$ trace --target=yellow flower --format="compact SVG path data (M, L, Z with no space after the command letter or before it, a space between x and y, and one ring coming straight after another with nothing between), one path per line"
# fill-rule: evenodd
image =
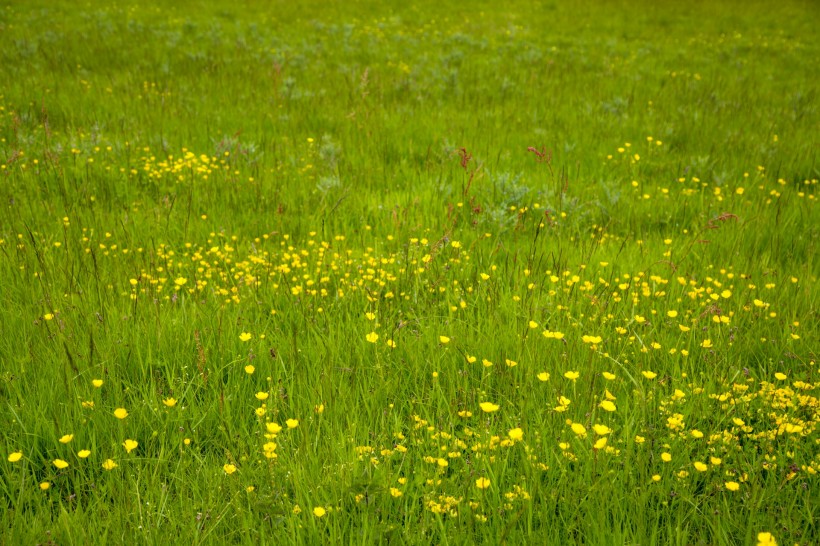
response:
M528 323L528 325L530 329L534 329L538 327L539 326L537 322L530 320Z
M738 483L733 481L729 481L724 484L727 490L732 491L738 491L740 487Z
M313 509L313 513L315 517L319 518L323 517L326 513L326 512L325 508L318 506Z
M479 404L479 405L482 411L489 413L491 413L496 411L501 407L498 405L494 404L490 402L483 402Z
M758 541L758 546L777 546L777 542L773 536L770 532L760 532L757 537Z
M133 450L138 446L138 442L135 441L130 439L126 439L123 443L125 450L129 453Z
M68 467L69 463L63 460L59 459L54 459L53 464L56 468L60 469L64 469Z
M698 461L693 464L696 470L700 472L704 472L708 470L708 466L707 465L703 463Z
M593 445L594 449L599 450L603 449L606 445L608 441L606 437L602 437L597 440Z
M706 339L701 343L701 347L706 348L710 348L713 346L712 343L710 339Z
M366 312L368 313L365 313L365 316L368 320L373 321L376 317L375 313L370 312Z
M542 372L537 375L537 377L540 381L545 382L549 380L550 376L551 375L547 372Z
M392 339L388 339L386 342L387 346L391 348L395 348L397 347L397 343L393 340Z
M439 336L440 343L443 344L447 344L450 342L450 338L442 335L443 336Z
M667 316L670 318L674 318L678 316L678 312L675 310L668 310L667 312Z
M565 378L574 381L580 376L579 372L575 371L568 371L563 374Z
M74 436L73 434L67 434L62 436L59 440L60 443L66 444L72 441Z
M268 422L270 423L266 423L266 427L267 431L271 434L277 434L281 432L282 428L278 423L274 422Z
M286 425L289 429L293 429L298 427L300 422L296 419L289 419L286 421Z
M681 332L688 332L692 329L690 327L680 324L679 323L679 328Z
M600 336L594 336L584 335L581 340L585 343L592 344L596 344L601 343L602 339Z
M175 398L171 397L170 398L163 400L163 404L167 406L168 407L173 407L177 404L177 400Z
M102 463L102 468L108 471L112 470L118 466L112 459L107 459L106 461Z
M657 375L657 374L651 371L645 370L646 371L642 371L642 375L646 378L650 380L655 378Z
M92 451L85 449L87 450L80 450L77 454L78 457L84 459L90 456L91 452Z
M43 318L47 321L53 320L54 316L52 313L48 313L43 316Z
M517 365L517 362L510 359L505 359L505 362L508 367L513 367Z
M174 283L178 286L182 286L186 284L187 283L187 279L183 277L179 277L175 279Z
M485 367L489 367L493 366L493 362L490 361L486 359L482 359L482 365Z
M248 341L252 338L252 334L250 333L244 332L239 335L239 339L243 342L247 342Z
M96 388L100 388L103 384L103 380L101 379L96 379L92 380L92 385Z
M246 491L247 493L251 493L255 491L255 486L251 485L246 487Z
M484 477L482 477L477 479L475 483L477 488L482 489L487 489L490 485L491 483L489 479Z
M249 364L244 367L244 371L248 374L250 375L254 373L255 372L255 368L254 366Z
M49 489L51 485L49 482L45 481L46 482L42 482L39 484L39 488L44 491Z
M118 418L119 419L125 419L128 415L128 413L126 409L122 408L117 408L114 412L114 416Z
M657 474L653 475L652 478L651 478L653 482L657 482L661 481L661 476Z
M717 466L721 464L722 463L722 459L713 456L711 457L710 458L710 463L713 465Z
M602 375L605 379L610 380L614 380L616 377L616 375L612 373L608 372L603 372Z
M366 340L371 343L375 343L378 341L379 337L377 333L373 332L370 333L366 335Z
M223 465L223 471L228 475L230 475L236 472L237 468L236 466L232 464L227 463Z
M265 392L257 392L255 395L255 396L258 400L262 401L266 400L269 396L269 393Z
M774 375L776 379L782 381L786 379L787 379L787 375L783 373L777 372L779 373L775 373Z
M390 491L391 496L395 498L401 497L403 495L402 491L397 488L393 487L391 487L389 491Z
M597 435L603 436L611 433L612 429L604 425L599 424L595 424L594 426L593 424L593 429Z
M520 428L512 428L508 433L508 435L510 439L515 441L519 441L523 439L523 430Z
M8 461L13 463L20 461L23 455L22 452L15 452L8 455Z
M587 434L586 429L582 424L578 423L572 423L570 426L573 432L580 437L586 437Z
M602 409L609 412L613 412L617 409L614 403L608 400L603 400L599 405Z
M670 462L672 459L671 453L665 452L661 454L661 459L665 462Z

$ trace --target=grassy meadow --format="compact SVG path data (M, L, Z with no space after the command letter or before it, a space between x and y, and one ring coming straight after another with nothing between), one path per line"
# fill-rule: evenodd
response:
M813 1L570 2L180 1L4 1L0 10L0 544L30 544L801 544L820 544L820 417L818 245L820 7Z

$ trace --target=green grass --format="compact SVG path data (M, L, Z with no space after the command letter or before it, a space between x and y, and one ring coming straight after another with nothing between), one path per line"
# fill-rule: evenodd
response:
M0 5L0 259L0 543L319 543L754 544L763 531L782 544L820 543L816 504L820 466L818 350L818 167L817 6L811 2L691 2L508 3L248 2L229 6L182 0L160 6L96 0L79 5L19 1Z

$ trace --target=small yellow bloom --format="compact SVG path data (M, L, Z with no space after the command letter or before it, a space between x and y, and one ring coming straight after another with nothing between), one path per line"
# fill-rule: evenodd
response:
M77 454L78 457L84 459L89 457L91 453L91 451L89 450L80 450Z
M477 479L475 483L477 488L482 489L488 489L491 483L489 479L484 477L482 477Z
M126 439L122 444L126 451L129 453L137 447L138 447L138 442L135 441L130 439Z
M7 461L12 462L12 463L17 462L21 459L23 455L22 452L16 452L9 454Z
M230 475L236 472L237 468L236 466L232 464L227 463L223 465L223 471L228 475Z
M783 373L777 372L779 373L775 373L774 375L776 379L782 381L786 379L787 379L787 375Z
M326 512L325 508L318 506L313 509L313 513L315 517L319 518L323 517L326 513Z
M254 366L249 364L244 367L244 371L248 374L250 375L254 373L255 372L255 368Z
M777 542L773 536L770 532L760 532L757 537L758 541L758 546L777 546Z
M582 424L578 423L571 423L570 427L574 433L580 437L586 437L587 433L586 429Z
M266 423L266 428L269 434L277 434L281 432L282 428L278 423L274 422L268 422L270 423Z
M515 441L519 441L523 439L523 430L520 428L512 428L508 433L508 435L510 439Z
M114 416L118 418L119 419L124 419L128 416L128 412L126 409L122 408L117 408L114 412Z
M249 341L252 337L251 333L244 332L239 335L239 337L240 341L245 342Z
M738 491L740 487L739 483L733 481L729 481L724 484L727 490L732 491Z
M447 344L450 342L450 338L446 336L439 336L439 340L441 344Z
M289 429L293 429L298 427L300 422L296 419L289 419L286 421L286 425Z
M661 481L661 476L657 474L656 474L652 476L652 480L653 482L657 482Z
M96 379L92 380L92 385L96 388L100 388L103 384L103 380L101 379Z
M491 413L497 411L500 407L499 405L491 403L492 402L483 402L479 404L479 405L482 411L489 413Z
M671 462L672 458L671 454L667 452L665 452L661 454L661 459L665 462Z
M540 381L545 382L549 380L550 376L551 375L547 372L542 372L537 375L537 377Z
M39 488L44 491L49 489L51 485L49 482L45 481L46 482L42 482L39 484Z
M395 498L401 497L403 495L402 491L397 488L393 487L391 487L389 491L390 491L391 496Z
M102 463L102 468L108 471L112 470L118 466L112 459L107 459L106 461Z
M667 316L670 318L675 318L678 316L678 312L675 310L671 310L667 311Z
M60 443L66 444L72 441L74 436L73 434L67 434L62 436L59 440Z
M721 464L722 463L722 459L717 457L711 456L710 459L710 463L713 465L717 466Z
M602 409L609 412L613 412L617 409L615 404L612 402L608 400L603 400L599 405Z
M173 407L177 404L177 400L175 398L171 397L170 398L163 400L163 404L167 406L168 407Z
M701 343L701 347L706 348L710 348L713 346L712 343L710 339L706 339Z
M265 400L269 397L269 393L260 391L255 394L255 398L256 398L261 401Z
M54 459L53 464L56 468L60 469L64 469L68 467L69 463L63 460L59 459Z
M642 371L642 375L646 378L650 380L655 378L657 375L656 373L651 371L645 370L646 371Z
M704 472L708 470L708 466L707 465L703 463L698 461L693 464L696 470L700 472Z
M601 437L593 445L594 449L599 450L603 449L606 445L608 441L606 437Z
M568 371L563 374L565 378L574 381L580 376L579 372L575 371Z
M612 429L604 425L599 424L595 424L594 426L593 424L593 429L597 435L602 436L612 433Z
M616 375L612 373L608 372L603 372L602 375L605 379L610 380L614 380L616 377Z
M366 340L371 343L375 343L378 341L379 337L377 333L376 332L372 332L366 335Z

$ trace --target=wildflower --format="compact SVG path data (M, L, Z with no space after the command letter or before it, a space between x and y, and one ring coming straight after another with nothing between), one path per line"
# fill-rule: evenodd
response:
M247 493L251 493L255 491L255 486L251 485L250 485L246 487L246 491Z
M505 359L505 364L509 367L513 367L517 365L517 362L510 359Z
M286 427L287 425L288 429L293 429L298 427L300 422L296 419L288 419L286 422Z
M508 435L510 439L515 441L519 441L523 439L523 430L520 428L512 428L508 433Z
M668 310L667 312L667 316L670 318L675 318L678 316L678 312L675 310Z
M614 380L616 377L616 375L612 373L608 372L603 372L602 375L605 379L610 380Z
M113 415L119 419L124 419L128 416L128 412L126 409L122 408L116 408Z
M584 335L581 340L585 343L592 344L596 344L601 343L602 339L600 336L594 336Z
M545 382L549 380L550 376L551 375L547 372L542 372L537 375L537 377L540 381Z
M740 486L737 482L731 481L729 481L724 484L727 490L732 491L738 491L740 487Z
M73 434L67 434L62 436L59 440L60 443L66 444L72 441L74 436Z
M450 338L442 335L443 336L439 336L439 340L441 344L447 344L450 342Z
M391 487L389 491L392 497L397 498L402 496L403 495L402 491L397 488L393 487Z
M646 378L650 380L655 378L657 375L657 374L651 371L645 370L646 371L642 371L642 375Z
M60 469L64 469L68 467L69 463L63 460L59 459L54 459L53 464L56 468Z
M582 424L578 423L572 423L570 426L573 432L577 435L582 438L586 437L587 432L585 427Z
M493 362L490 361L486 359L483 359L482 361L482 365L485 367L489 367L493 366Z
M240 341L245 342L249 341L252 337L251 333L244 332L239 335L239 337Z
M173 407L177 404L177 400L175 398L171 397L170 398L163 400L163 404L168 407Z
M706 348L710 348L713 346L712 343L710 339L706 339L701 343L701 347Z
M122 444L128 454L138 446L138 442L135 441L130 439L126 439Z
M667 452L665 452L661 454L661 459L665 462L671 462L672 458L671 454Z
M563 374L565 378L574 381L580 376L579 372L575 371L568 371Z
M651 478L653 482L657 482L661 481L661 476L657 474L653 475L652 478Z
M721 464L723 460L717 457L711 456L710 459L710 463L713 465L717 466Z
M787 375L783 373L779 372L777 373L774 374L774 375L776 379L782 381L786 379L787 379Z
M606 437L601 437L603 438L600 438L594 443L593 448L597 450L601 450L602 449L606 446L607 442L608 441Z
M54 317L55 316L51 313L48 313L43 316L44 320L49 321L53 319Z
M613 412L617 409L614 403L608 400L603 400L599 405L602 409L609 412Z
M103 380L101 379L96 379L92 380L92 385L96 388L100 388L103 384Z
M174 283L178 286L183 286L187 283L187 279L184 277L179 277L175 279Z
M393 340L392 339L388 339L386 342L387 346L391 348L395 348L397 347L397 343Z
M491 483L489 479L484 477L482 477L477 479L475 483L477 488L482 489L487 489L490 485Z
M604 425L599 424L595 424L594 426L593 424L593 429L597 435L602 436L612 433L612 429Z
M479 404L481 410L487 413L491 413L497 411L500 407L499 405L489 402L483 402Z
M371 343L375 343L378 341L379 337L377 333L376 332L372 332L366 335L366 340Z
M759 532L757 538L758 542L758 546L777 546L777 542L773 536L770 532Z
M39 488L43 491L47 490L49 489L51 485L50 482L44 481L46 482L42 482L39 484Z
M230 475L236 472L237 468L234 464L227 463L223 465L223 471L228 475Z
M708 470L708 466L707 465L703 463L698 461L693 464L696 470L700 472L704 472Z
M253 374L255 372L255 368L254 366L249 364L244 367L244 371L249 375Z
M91 451L86 449L84 450L80 450L77 454L78 457L84 459L89 457L91 453Z
M325 508L318 506L313 509L313 513L315 517L319 518L323 517L326 513L326 512Z
M265 400L269 397L269 393L260 391L255 394L255 398L256 398L261 401Z
M268 422L270 423L266 423L266 428L269 434L277 434L281 432L282 428L278 423L274 422Z
M7 460L12 463L17 462L21 459L23 455L22 452L16 452L9 454L9 455Z
M110 471L117 467L118 465L111 459L107 459L106 461L102 463L102 468L106 470L106 471Z

